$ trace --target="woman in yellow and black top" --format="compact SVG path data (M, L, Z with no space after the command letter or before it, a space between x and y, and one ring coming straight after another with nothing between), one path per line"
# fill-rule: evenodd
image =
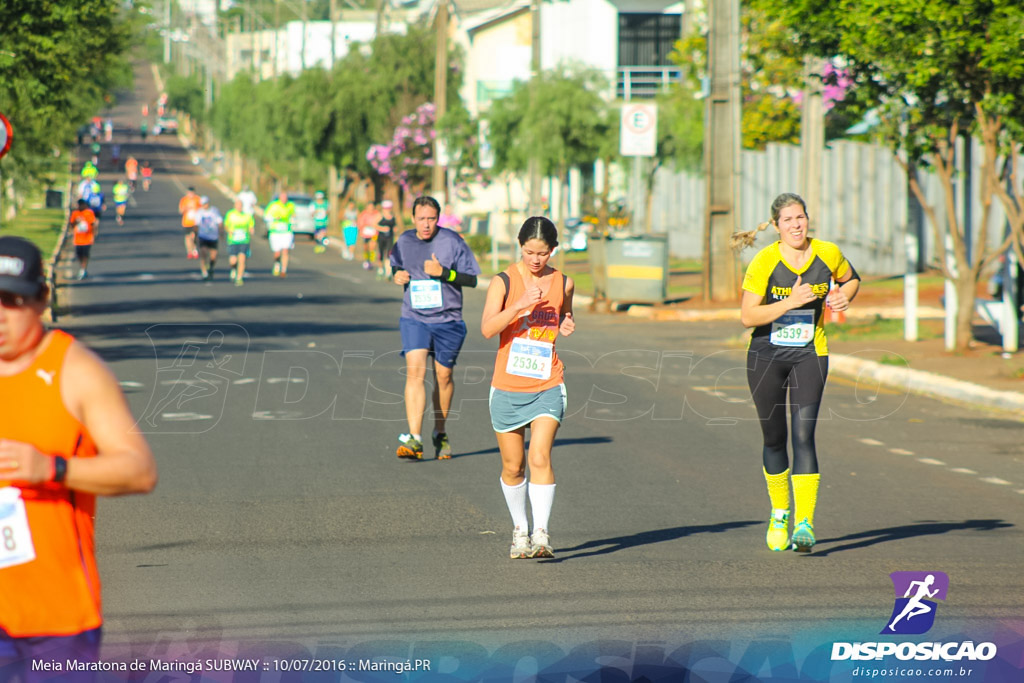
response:
M779 233L779 240L760 251L749 264L742 284L741 322L753 330L748 348L747 376L763 432L763 467L772 507L766 538L770 550L792 549L808 553L815 543L813 526L819 479L818 464L814 438L816 421L828 371L827 347L822 316L825 303L837 311L847 310L859 287L859 277L835 244L809 238L806 205L800 196L787 193L776 197L771 208L771 222L732 238L735 247L752 245L757 232L771 225ZM796 522L791 537L789 533L790 504L786 409L787 404L791 415L793 454L792 478ZM830 289L833 280L838 286Z

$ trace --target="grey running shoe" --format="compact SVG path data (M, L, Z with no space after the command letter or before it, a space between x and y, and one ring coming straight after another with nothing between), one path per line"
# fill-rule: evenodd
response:
M423 446L421 442L408 434L402 434L399 438L400 444L397 449L396 453L399 458L405 458L418 460L423 458Z
M531 557L531 543L529 534L518 527L515 527L513 535L513 541L510 550L510 559L526 559Z
M550 539L546 529L536 529L533 533L531 540L530 558L554 558L554 553L550 543Z
M437 459L451 459L452 455L452 449L446 433L438 433L432 437L433 444L435 451L435 455Z

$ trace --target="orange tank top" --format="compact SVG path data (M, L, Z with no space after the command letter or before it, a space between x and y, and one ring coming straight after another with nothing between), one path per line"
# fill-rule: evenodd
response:
M515 392L540 392L560 385L563 381L564 368L554 348L559 332L560 316L564 298L565 276L554 269L547 291L540 302L511 322L500 334L500 346L496 358L492 382L493 387L501 390ZM509 286L505 302L513 302L523 295L526 286L519 272L518 266L514 264L505 271L509 278Z
M0 480L0 491L9 486L20 491L35 559L0 568L0 628L13 637L73 635L102 625L100 589L94 550L94 524L95 496L54 484L23 486ZM43 343L44 348L29 367L16 375L0 377L0 437L30 443L42 453L70 458L95 457L96 447L83 425L70 414L63 401L60 389L65 358L73 337L61 331L53 331ZM9 515L0 519L0 543L13 544L11 528L17 524L17 517Z

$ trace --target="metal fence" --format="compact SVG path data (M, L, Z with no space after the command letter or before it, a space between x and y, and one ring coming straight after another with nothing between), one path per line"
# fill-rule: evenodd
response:
M822 204L813 235L837 243L861 274L890 275L905 272L905 236L908 228L921 237L920 261L926 265L936 258L931 225L926 223L911 194L905 173L887 147L839 140L824 151L822 182ZM662 170L656 178L651 217L652 231L668 233L671 253L681 257L701 258L705 221L705 182L702 176ZM741 162L739 230L752 229L770 218L770 202L783 191L803 194L799 186L800 152L799 146L771 144L763 151L742 151ZM957 177L958 213L972 215L970 221L976 229L981 211L977 208L982 154L977 142L970 154L961 156L972 161ZM946 218L944 191L934 175L920 170L918 176L928 203L935 207L941 222ZM989 245L997 245L1004 234L1005 215L995 199L989 223ZM743 260L748 261L759 248L778 238L771 227L760 234L755 248L744 251ZM643 225L642 206L636 224Z

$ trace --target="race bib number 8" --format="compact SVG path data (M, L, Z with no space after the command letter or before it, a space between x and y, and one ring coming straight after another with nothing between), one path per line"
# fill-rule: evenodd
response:
M511 343L506 369L507 374L535 379L546 380L551 377L551 368L553 356L553 344L535 340L516 338Z
M19 489L12 487L0 488L0 570L5 568L27 563L36 558L24 502L21 497Z
M410 300L412 308L418 310L440 308L442 305L442 299L441 282L434 280L414 280L409 283Z
M771 344L778 346L793 347L803 347L812 341L814 336L814 310L798 310L788 312L772 323L772 329L770 339Z

